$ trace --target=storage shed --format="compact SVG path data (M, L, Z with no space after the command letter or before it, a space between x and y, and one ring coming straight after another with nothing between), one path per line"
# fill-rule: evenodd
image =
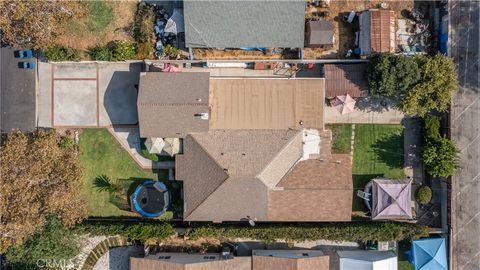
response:
M307 24L307 35L308 47L315 47L328 48L333 46L334 42L334 28L332 23L327 21L321 20L315 21L309 21Z

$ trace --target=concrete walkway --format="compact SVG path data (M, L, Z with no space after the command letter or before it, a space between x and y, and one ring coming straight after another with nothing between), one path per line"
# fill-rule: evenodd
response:
M404 113L396 109L392 105L386 108L380 105L380 101L372 98L367 98L363 99L360 99L355 106L355 110L351 113L342 115L334 107L328 106L324 106L324 122L328 124L334 123L369 124L401 124L405 117Z
M175 167L175 161L163 161L159 162L157 161L153 161L142 156L142 152L140 147L140 143L139 128L108 128L109 131L120 144L130 155L137 164L143 169L163 170L167 170L172 171ZM169 174L172 175L172 173Z
M416 183L422 183L424 178L423 171L423 166L421 160L420 152L422 141L421 119L415 118L405 118L404 122L404 164L405 162L404 169L405 175L408 177L412 177Z

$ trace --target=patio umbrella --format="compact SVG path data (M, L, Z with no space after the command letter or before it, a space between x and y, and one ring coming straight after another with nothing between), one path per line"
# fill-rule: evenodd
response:
M172 33L176 35L181 32L185 32L184 27L184 22L183 9L174 9L172 16L169 18L166 24L164 31L166 33Z
M165 147L163 149L165 152L172 156L179 153L180 151L180 140L177 138L166 138L164 139L165 143Z
M353 112L356 101L348 94L344 95L341 95L336 97L335 103L334 107L343 115L343 114L347 114Z
M164 64L163 69L162 67L162 72L181 72L181 70L177 67L173 65L169 64Z
M145 145L149 153L156 154L160 154L165 145L165 143L163 139L161 138L147 138L146 142L145 140Z

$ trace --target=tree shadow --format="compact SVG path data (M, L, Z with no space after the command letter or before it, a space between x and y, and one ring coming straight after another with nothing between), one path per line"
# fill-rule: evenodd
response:
M384 163L391 168L396 168L400 169L404 167L404 154L403 145L404 143L403 132L401 133L392 133L380 138L376 140L372 147L376 156Z

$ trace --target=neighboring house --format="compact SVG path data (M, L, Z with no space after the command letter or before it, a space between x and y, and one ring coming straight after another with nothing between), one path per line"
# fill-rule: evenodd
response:
M328 98L332 98L336 96L348 94L352 97L366 97L368 94L368 82L366 70L367 70L367 63L356 63L354 64L324 64L325 82L325 96Z
M157 72L148 72L140 77L138 98L137 103L139 122L140 136L144 138L154 137L165 138L182 138L186 136L188 132L203 132L209 130L209 72L203 72L167 73Z
M312 21L312 20L307 23L307 29L308 47L312 47L331 48L334 43L334 27L332 23L327 21L322 20Z
M311 159L303 160L305 132L294 130L218 130L205 133L191 133L184 139L184 154L176 156L176 179L184 181L184 219L188 221L238 221L250 218L260 221L351 221L352 191L351 166L350 158L341 157L328 160Z
M142 258L130 257L130 270L193 270L329 270L329 256L325 256L321 251L317 250L252 250L252 256L239 257L227 256L217 253L198 254L178 253L170 253L164 252Z
M282 48L302 48L304 44L305 12L306 2L297 0L277 1L262 0L258 1L222 1L204 0L200 1L194 0L184 0L185 33L186 48L231 48L254 47L271 48L275 47Z
M252 252L253 270L325 270L329 270L329 256L324 255L322 251L316 250L254 250Z
M361 55L369 55L372 53L378 53L395 52L396 48L395 17L394 11L390 10L386 10L370 9L370 10L362 12L359 17L359 24L360 28L359 35L359 46Z

